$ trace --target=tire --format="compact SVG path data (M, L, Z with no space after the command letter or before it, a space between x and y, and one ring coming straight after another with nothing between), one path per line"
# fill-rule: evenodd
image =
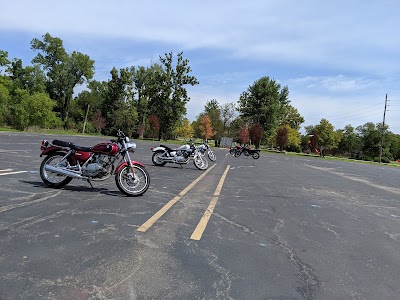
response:
M252 155L253 159L258 159L260 156L259 152L254 152Z
M214 162L216 161L216 157L213 151L209 150L208 153L208 157L210 160L210 161Z
M163 151L159 150L161 151L156 151L152 156L152 161L154 165L159 166L163 166L167 163L165 161L161 161L159 158L160 155L161 157L164 153L164 151Z
M235 157L239 157L241 155L242 151L240 150L236 150L234 154Z
M125 165L115 176L115 181L118 188L121 192L128 196L138 196L142 195L146 192L150 185L150 178L148 173L146 169L139 165L134 165L135 172L133 175L129 165Z
M194 165L195 165L197 169L202 170L206 170L208 167L208 162L204 157L200 155L197 155L193 157Z
M54 172L46 171L44 166L49 165L55 167L59 166L66 167L70 165L67 160L61 162L61 160L65 155L65 153L55 152L45 157L41 164L40 169L40 176L43 182L48 186L54 188L60 188L64 186L70 182L73 178L68 176L59 174Z
M235 148L231 148L233 149L230 149L229 153L233 156L234 156L235 152Z

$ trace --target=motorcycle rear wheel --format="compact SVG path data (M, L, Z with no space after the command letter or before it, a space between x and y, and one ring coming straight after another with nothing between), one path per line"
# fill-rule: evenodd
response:
M252 155L253 159L258 159L260 156L261 155L257 152L254 152Z
M156 151L152 156L152 161L154 165L159 166L163 166L167 163L166 162L161 160L159 157L163 155L165 153L162 151Z
M242 151L240 150L236 150L234 153L234 157L239 157L242 153Z
M133 166L135 172L133 174L129 165L125 165L115 176L115 181L118 188L121 192L128 196L140 196L146 192L150 185L150 178L148 173L146 169L138 164Z
M65 167L69 166L69 161L65 160L61 162L61 160L65 155L65 153L54 152L56 153L52 153L45 157L41 164L40 169L40 176L43 182L48 186L54 188L60 188L64 186L70 182L73 178L68 176L45 170L45 166L48 165L55 167Z

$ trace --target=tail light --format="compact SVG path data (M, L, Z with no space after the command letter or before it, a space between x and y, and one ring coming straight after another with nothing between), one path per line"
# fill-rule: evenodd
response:
M46 140L42 140L40 149L42 150L42 151L46 149L49 144L50 143Z
M151 151L153 151L153 149L155 148L151 147Z

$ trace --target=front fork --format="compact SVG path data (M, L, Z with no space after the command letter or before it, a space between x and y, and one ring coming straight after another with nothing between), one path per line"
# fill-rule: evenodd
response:
M132 161L130 157L129 152L128 150L125 150L125 153L124 158L125 160L128 164L132 172L134 179L135 180L137 180L138 179L136 173L136 171L133 164L132 165ZM122 141L122 142L124 149L126 149L126 146L125 141Z

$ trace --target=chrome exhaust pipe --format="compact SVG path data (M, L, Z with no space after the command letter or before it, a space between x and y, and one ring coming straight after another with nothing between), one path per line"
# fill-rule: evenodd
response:
M66 170L58 168L48 165L46 165L45 168L46 171L54 172L60 174L75 178L86 180L89 178L84 176L83 176L73 172Z

